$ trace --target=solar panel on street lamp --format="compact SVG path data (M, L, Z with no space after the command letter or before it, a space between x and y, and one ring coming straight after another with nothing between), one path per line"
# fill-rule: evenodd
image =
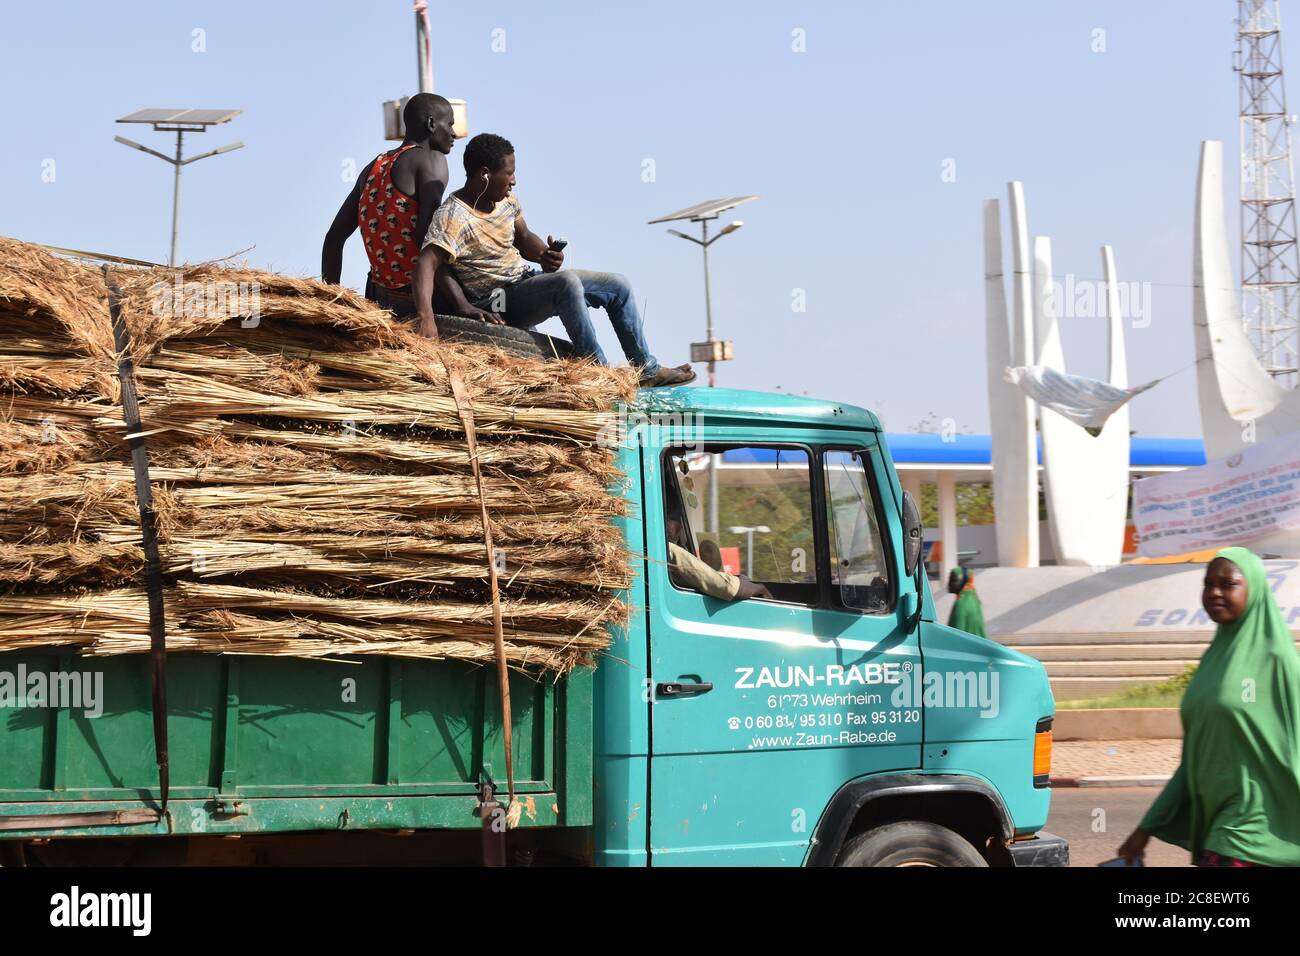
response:
M175 266L178 241L181 167L198 160L242 148L243 142L233 143L186 159L182 157L184 132L205 132L208 127L226 123L243 111L228 109L169 109L151 108L138 111L116 120L120 123L151 125L156 132L176 132L176 149L174 158L124 137L114 136L115 141L159 158L174 166L174 189L171 244L168 265Z
M724 199L718 199L708 200L658 218L650 220L648 224L655 224L684 219L695 221L701 221L707 219L716 219L721 212L760 198L755 195Z
M155 109L140 110L121 118L116 122L154 125L155 131L173 131L181 127L186 131L201 131L209 126L222 124L229 121L242 112L241 110L221 109Z
M717 361L731 358L731 343L714 343L713 334L708 248L718 239L743 227L743 221L736 220L724 227L713 237L709 238L708 221L717 220L719 213L759 198L755 195L726 198L708 200L651 220L647 224L686 220L700 223L702 236L698 239L675 229L667 229L668 234L693 242L702 248L706 305L706 341L702 343L692 343L692 361L696 353L707 357L710 388L715 385L715 370Z

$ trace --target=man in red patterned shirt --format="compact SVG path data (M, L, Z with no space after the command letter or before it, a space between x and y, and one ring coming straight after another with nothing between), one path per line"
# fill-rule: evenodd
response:
M420 243L434 212L442 201L449 179L447 159L454 141L452 107L445 98L428 92L411 96L404 109L405 138L399 146L376 157L358 177L352 190L341 206L324 239L321 273L324 282L340 283L344 243L359 227L370 264L370 286L378 303L402 316L417 312L411 293L411 278L420 250Z

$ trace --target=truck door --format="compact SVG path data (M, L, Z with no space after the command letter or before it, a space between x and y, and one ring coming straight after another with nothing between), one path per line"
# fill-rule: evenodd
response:
M912 588L898 571L901 534L888 475L874 434L855 434L853 442L831 433L801 433L801 443L734 440L698 448L647 448L644 455L652 689L650 839L651 865L714 864L800 864L821 811L841 784L863 774L920 767L921 705L893 692L921 677L918 642L900 608L899 590ZM767 595L726 601L693 589L718 566L766 586ZM668 566L670 536L676 546L677 569Z

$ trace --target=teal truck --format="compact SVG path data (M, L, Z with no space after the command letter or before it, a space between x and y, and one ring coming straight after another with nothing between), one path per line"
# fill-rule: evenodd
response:
M724 389L643 391L638 405L621 410L616 436L630 514L620 522L636 564L629 623L597 666L555 680L514 673L511 686L517 826L504 826L505 773L496 676L491 667L390 658L326 661L171 653L167 659L170 800L160 814L147 655L87 659L55 647L0 654L0 673L102 674L97 714L70 706L0 708L0 863L131 862L474 862L495 852L512 864L566 862L613 866L742 865L951 866L1066 865L1069 847L1047 832L1053 698L1041 663L998 644L940 624L919 560L921 531L918 507L901 489L879 422L865 409L823 401ZM695 591L669 561L669 540L710 564L764 584L764 594L730 602Z

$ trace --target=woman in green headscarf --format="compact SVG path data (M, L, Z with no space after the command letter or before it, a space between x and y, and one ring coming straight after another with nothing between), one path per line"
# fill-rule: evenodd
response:
M968 570L962 567L955 567L951 570L948 582L948 592L957 595L950 613L948 626L982 637L988 637L985 631L982 604L974 588L974 579Z
M1269 587L1263 562L1247 548L1232 547L1220 551L1207 567L1201 602L1207 614L1217 625L1216 633L1182 699L1180 711L1184 734L1180 766L1118 853L1131 861L1141 854L1150 836L1187 848L1197 866L1300 866L1300 657Z

